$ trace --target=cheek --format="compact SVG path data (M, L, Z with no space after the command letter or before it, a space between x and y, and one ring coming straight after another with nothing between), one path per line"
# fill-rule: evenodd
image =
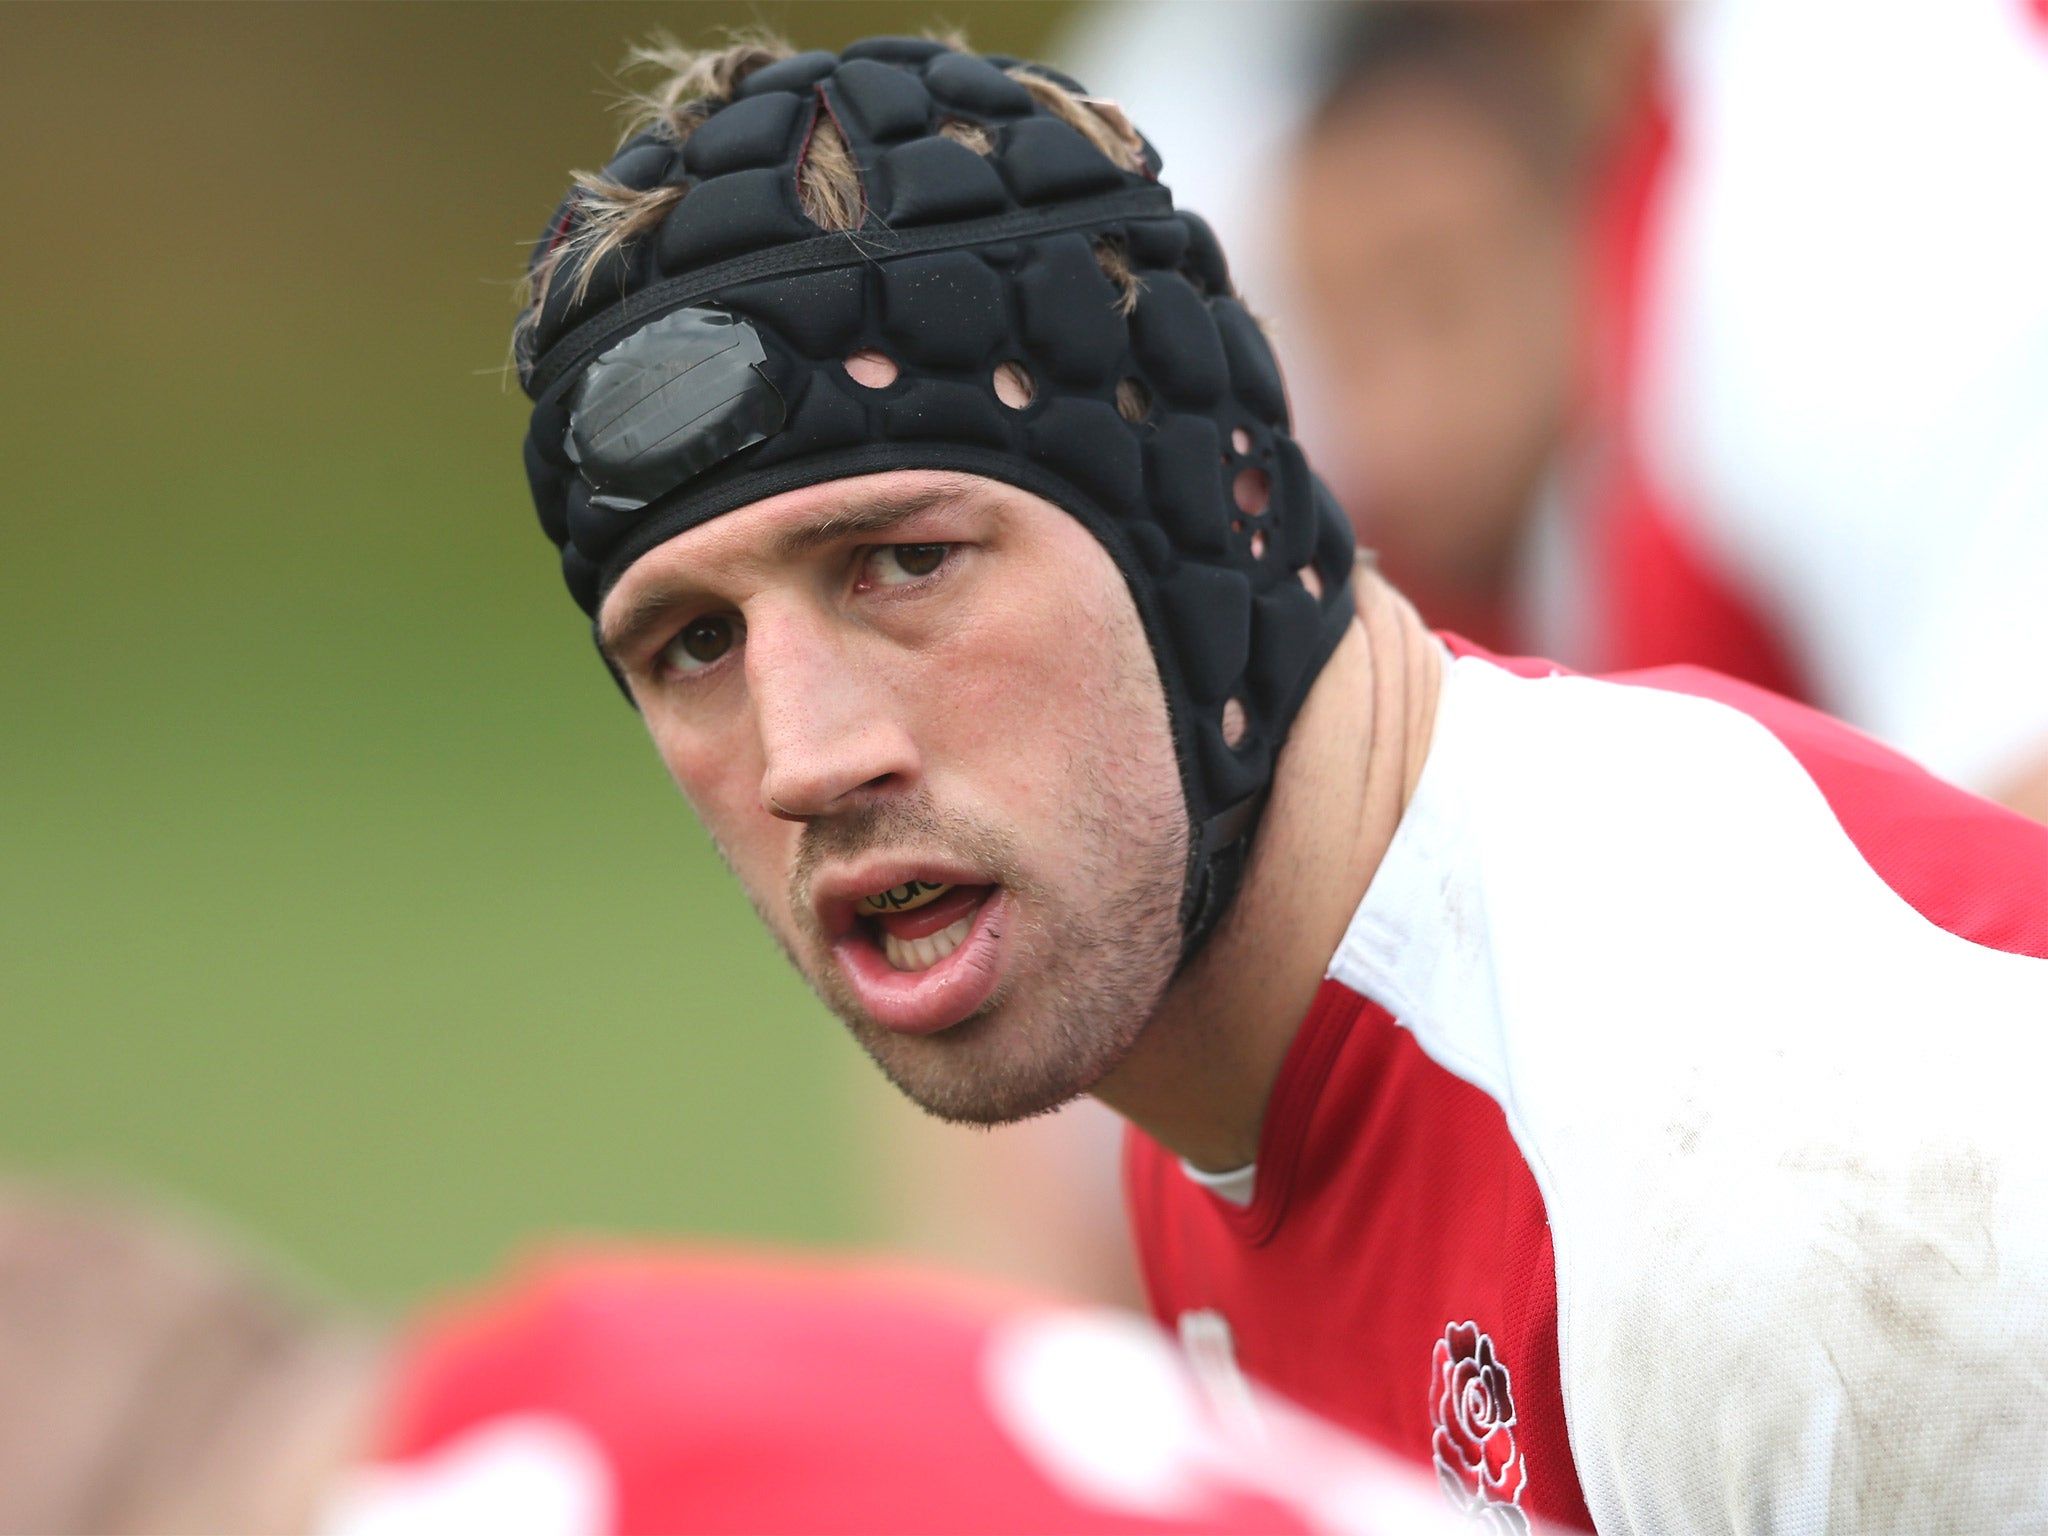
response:
M748 804L757 809L760 777L758 762L749 763L759 754L742 732L726 731L713 734L680 732L650 721L649 730L664 766L697 815L711 827L730 824L741 807Z
M936 663L924 685L918 688L914 708L925 720L925 743L937 762L953 756L969 757L985 766L1031 758L1048 730L1056 727L1065 701L1053 671L1022 644L985 633Z
M918 679L917 695L927 722L928 767L938 773L951 766L973 789L1018 810L1037 804L1050 816L1063 812L1083 778L1095 782L1125 767L1149 780L1161 777L1178 793L1178 770L1155 664L1121 577L1109 566L1106 579L1116 585L1019 595L1017 601L931 657L932 670Z
M757 743L742 734L686 740L655 730L654 741L665 767L713 842L755 899L769 901L778 909L783 905L782 886L799 828L765 813L760 804L762 765Z
M1074 659L1062 641L1057 620L1028 604L1017 605L962 634L944 657L935 657L934 673L916 695L923 705L948 719L948 735L975 749L992 749L998 758L1008 749L1028 756L1038 742L1063 725L1070 692L1066 678Z

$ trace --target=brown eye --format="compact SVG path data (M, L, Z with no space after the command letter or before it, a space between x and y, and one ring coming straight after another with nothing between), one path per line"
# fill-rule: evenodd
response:
M866 579L879 586L900 585L931 574L941 566L951 546L941 543L928 544L900 544L879 546L870 551L866 560Z
M913 577L926 575L937 569L943 560L947 549L941 544L895 545L896 561L899 567Z
M730 650L742 630L736 619L726 615L709 615L690 621L663 649L661 659L668 666L679 671L693 670L717 661Z

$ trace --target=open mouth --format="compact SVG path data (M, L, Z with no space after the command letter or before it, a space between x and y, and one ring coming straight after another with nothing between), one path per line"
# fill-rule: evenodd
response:
M900 885L864 896L856 903L857 917L891 968L901 973L926 971L954 953L972 931L977 914L996 888L989 885L962 885L911 880Z
M953 1027L989 1003L1005 973L1013 895L1002 884L988 882L969 866L934 861L922 869L906 858L868 870L867 882L828 885L816 909L840 977L857 1006L869 1019L896 1034L926 1035Z

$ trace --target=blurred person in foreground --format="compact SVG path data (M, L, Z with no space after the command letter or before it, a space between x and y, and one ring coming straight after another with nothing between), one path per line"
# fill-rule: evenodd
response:
M1337 446L1358 525L1432 620L1596 671L1696 662L1817 703L1967 786L2042 820L2048 813L2048 412L2048 212L2030 188L2048 141L2048 20L2025 0L1967 0L1932 25L1912 8L1841 9L1714 0L1668 8L1567 0L1511 6L1390 0L1347 8L1294 8L1280 25L1321 31L1338 63L1324 102L1305 127L1287 201L1302 342L1339 389Z
M204 1228L124 1201L14 1185L0 1188L0 1531L52 1536L180 1533L348 1536L601 1536L671 1532L1296 1532L1388 1536L1448 1530L1433 1490L1403 1467L1221 1370L1196 1373L1135 1316L1043 1303L936 1275L883 1265L676 1247L559 1254L391 1330L316 1303Z
M2048 1162L2022 1060L2048 1012L2048 830L1947 786L1848 728L1769 693L1690 668L1590 679L1434 632L1354 551L1349 524L1294 444L1278 367L1206 224L1173 206L1156 155L1119 108L1053 71L910 39L869 39L836 55L761 44L661 52L643 119L602 171L581 176L542 234L516 354L534 407L525 453L537 510L607 664L772 933L891 1079L926 1110L962 1123L1010 1122L1089 1092L1128 1117L1127 1184L1152 1307L1190 1344L1431 1470L1454 1507L1501 1530L1541 1517L1614 1531L1906 1529L2048 1517Z

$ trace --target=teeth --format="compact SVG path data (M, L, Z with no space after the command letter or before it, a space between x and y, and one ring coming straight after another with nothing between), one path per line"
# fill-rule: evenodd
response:
M927 904L953 888L950 884L911 881L888 890L861 898L858 909L865 915L881 915L912 910Z
M882 935L885 956L891 966L898 971L919 971L929 968L952 953L966 937L972 926L974 913L970 912L942 930L918 939L904 940L886 932Z

